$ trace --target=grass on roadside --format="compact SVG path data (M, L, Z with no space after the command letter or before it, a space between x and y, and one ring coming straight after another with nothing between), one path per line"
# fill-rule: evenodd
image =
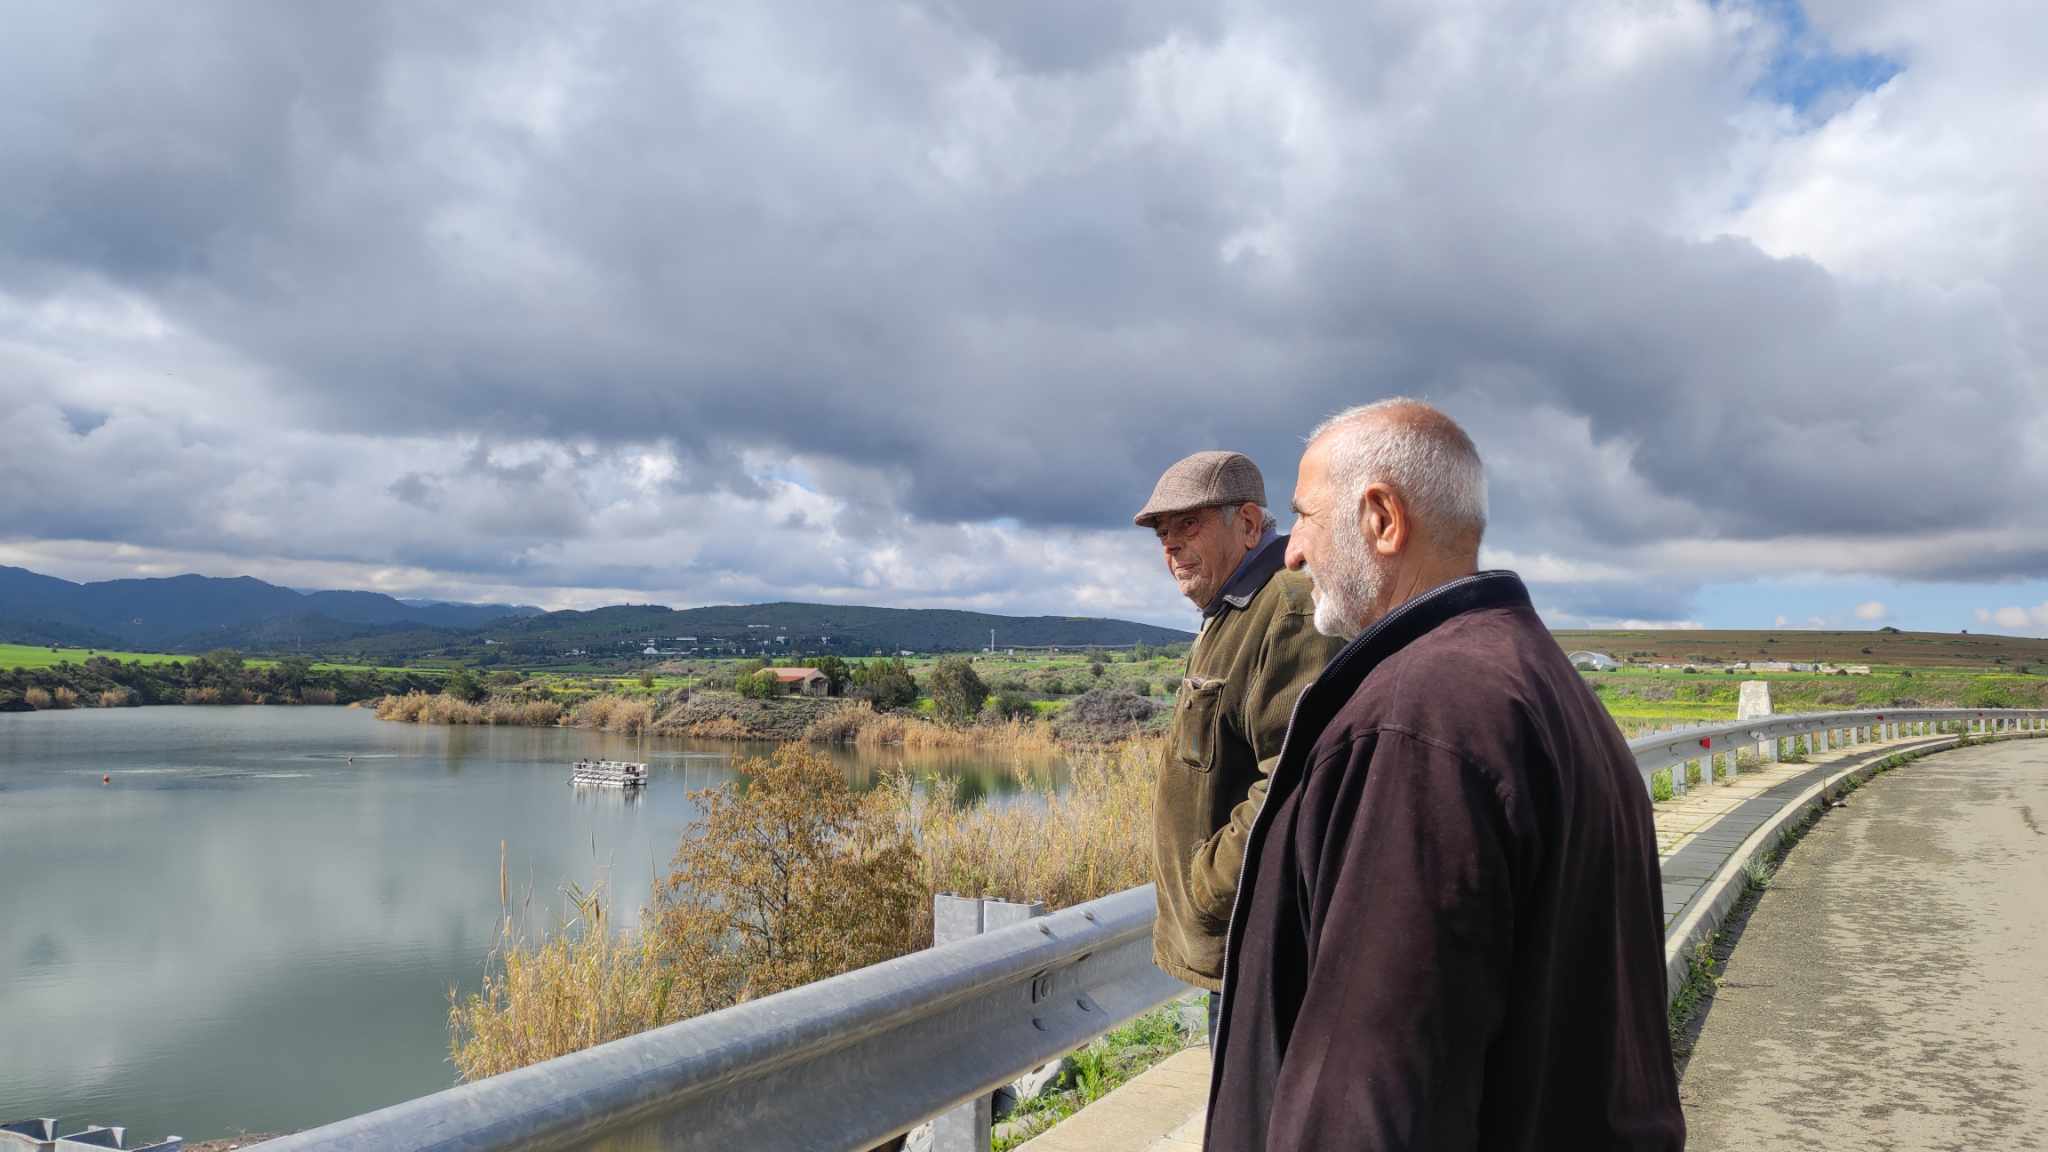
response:
M1023 1103L1003 1120L991 1142L991 1152L1008 1152L1065 1119L1192 1043L1195 1038L1182 1028L1177 1005L1170 1004L1137 1017L1069 1055L1069 1065L1057 1089Z

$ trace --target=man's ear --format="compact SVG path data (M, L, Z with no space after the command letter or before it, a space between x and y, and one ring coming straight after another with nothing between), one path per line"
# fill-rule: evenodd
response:
M1264 521L1260 514L1260 506L1255 503L1248 502L1238 507L1238 525L1242 541L1247 548L1255 546L1263 533Z
M1405 506L1396 492L1385 483L1372 483L1361 494L1359 508L1359 528L1368 546L1381 555L1396 555L1404 548L1411 527Z

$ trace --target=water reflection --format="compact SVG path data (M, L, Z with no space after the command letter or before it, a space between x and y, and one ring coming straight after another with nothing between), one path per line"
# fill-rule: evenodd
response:
M208 1136L306 1127L448 1086L445 1027L449 988L475 988L498 924L501 843L513 898L537 924L566 914L563 885L605 883L616 923L630 923L698 811L689 794L731 780L747 755L768 756L773 746L633 738L557 729L448 728L382 723L360 709L160 708L0 715L0 1007L0 1116L47 1115L129 1125L138 1136ZM1062 784L1065 770L1050 758L843 748L829 751L855 787L872 788L899 772L919 781L957 777L962 795L999 802L1020 795L1020 778ZM651 766L645 794L570 786L567 766L579 756L645 759Z

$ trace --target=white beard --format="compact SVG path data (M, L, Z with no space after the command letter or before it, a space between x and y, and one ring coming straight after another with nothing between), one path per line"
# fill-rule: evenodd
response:
M1313 622L1317 630L1325 635L1346 640L1353 639L1371 623L1385 583L1385 575L1373 554L1365 548L1361 537L1340 536L1334 540L1330 561L1322 572L1310 571L1315 609Z

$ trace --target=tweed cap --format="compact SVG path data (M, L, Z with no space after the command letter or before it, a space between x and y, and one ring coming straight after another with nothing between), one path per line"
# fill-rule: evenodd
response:
M1150 499L1134 517L1135 525L1149 528L1158 517L1205 507L1250 503L1265 505L1265 492L1262 475L1251 459L1239 452L1213 450L1195 453L1170 466L1158 481Z

